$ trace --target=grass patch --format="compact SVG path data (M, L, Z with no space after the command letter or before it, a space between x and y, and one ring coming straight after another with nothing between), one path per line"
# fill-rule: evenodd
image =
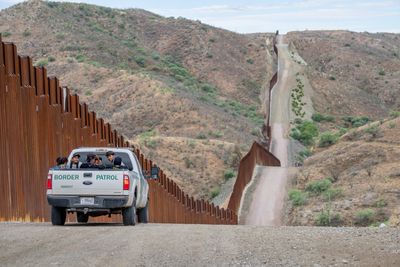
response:
M39 60L36 64L37 67L44 67L48 65L48 60L46 59L41 59L43 60Z
M4 37L8 37L12 35L10 32L6 31L4 32L3 32L0 34Z
M293 189L289 191L289 198L293 205L296 206L300 206L305 204L307 199L307 195L306 193L296 189Z
M342 220L340 214L331 214L330 210L326 210L328 211L323 211L316 216L315 221L315 225L320 226L337 226L341 224Z
M355 222L357 225L366 226L371 224L374 223L376 214L374 210L370 209L365 209L357 212L355 216Z
M49 56L48 59L49 62L53 62L57 60L56 59L54 56Z
M319 113L314 113L311 118L315 122L335 122L335 117L331 116L332 115L327 115Z
M390 111L389 115L391 118L395 118L400 117L400 111L397 111L394 110Z
M334 144L338 141L339 137L338 135L330 132L325 132L320 135L320 136L318 144L319 147L326 147L330 146Z
M207 138L206 134L202 133L200 133L195 137L198 139L207 139Z
M210 192L211 198L213 198L217 197L220 193L220 188L218 187L213 188Z
M323 192L323 196L325 201L329 201L334 200L343 196L343 190L340 188L328 188L327 190Z
M354 117L352 116L345 116L341 118L345 123L351 127L359 127L364 125L371 121L371 120L369 117L365 116Z
M310 193L318 195L326 191L331 187L332 183L329 179L322 179L324 180L319 180L313 181L307 184L305 190Z

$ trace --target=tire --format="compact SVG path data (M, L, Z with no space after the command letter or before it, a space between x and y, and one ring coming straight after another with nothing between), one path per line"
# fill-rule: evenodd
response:
M144 208L138 209L137 213L138 215L138 222L141 223L148 223L148 202L147 200L146 206Z
M126 226L132 225L136 225L136 201L134 198L132 206L130 207L125 208L122 210L123 224Z
M66 212L65 208L56 207L52 206L51 213L51 219L52 225L63 225L65 224L66 216Z
M88 222L89 216L88 214L84 214L83 212L77 212L76 215L78 224L79 223L86 223Z

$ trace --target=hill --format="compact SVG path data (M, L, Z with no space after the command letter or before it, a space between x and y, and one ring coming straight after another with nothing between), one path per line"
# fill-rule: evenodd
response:
M106 119L121 133L147 151L151 158L155 161L190 194L199 197L210 198L224 180L224 173L235 171L237 164L236 157L247 150L252 141L257 138L263 119L263 111L261 104L264 89L268 84L272 71L272 62L270 41L272 35L265 34L251 35L238 34L206 25L200 22L179 18L167 18L139 9L120 10L85 4L49 2L34 0L13 6L0 12L0 27L4 40L15 42L22 53L32 56L36 65L47 67L49 74L59 77L62 85L67 86L82 97L98 115ZM192 159L195 164L187 163L184 171L176 173L176 169L182 165L182 159ZM202 152L192 149L192 143L201 143ZM235 150L236 154L220 158L214 155L228 154ZM171 149L179 150L179 157L172 153ZM200 185L193 186L193 181ZM210 160L216 164L209 165Z
M337 116L367 116L376 120L388 116L390 110L400 110L400 100L397 96L400 92L400 35L388 33L360 33L345 31L306 31L302 32L289 32L287 37L300 55L308 63L307 74L315 93L312 100L316 111Z

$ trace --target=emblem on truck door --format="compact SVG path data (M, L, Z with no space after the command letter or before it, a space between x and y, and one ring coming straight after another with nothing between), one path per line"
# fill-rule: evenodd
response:
M84 181L83 184L86 185L90 185L93 183L90 181Z

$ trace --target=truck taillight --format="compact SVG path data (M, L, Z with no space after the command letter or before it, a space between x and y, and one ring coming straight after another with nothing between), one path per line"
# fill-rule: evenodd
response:
M52 174L48 174L47 181L47 189L52 189Z
M129 177L128 175L124 175L123 178L123 190L129 190L130 186L130 182Z

